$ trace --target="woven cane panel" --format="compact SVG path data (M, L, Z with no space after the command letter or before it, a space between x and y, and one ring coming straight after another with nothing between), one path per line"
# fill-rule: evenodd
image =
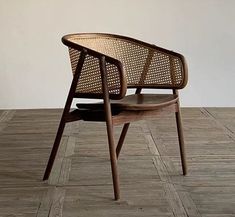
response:
M87 55L87 56L85 59L80 77L78 83L76 91L80 93L102 93L102 87L100 71L99 66L99 60L96 58Z
M164 85L171 85L172 83L172 79L170 68L171 70L170 60L169 56L161 53L155 52L154 54L145 79L144 84L149 85L153 84Z
M127 82L128 86L142 85L143 86L162 86L171 88L173 84L174 87L179 86L183 81L183 74L180 60L176 57L172 57L168 54L161 51L154 50L139 44L121 39L103 36L99 37L86 37L73 36L72 41L89 48L105 54L112 57L120 60L123 64L127 77ZM150 60L150 64L145 72L144 72L144 68L147 60L149 52L154 52ZM144 77L142 73L144 73L145 73Z
M118 69L115 65L107 63L106 66L107 72L108 74L107 79L109 91L110 94L120 94L121 85L120 82L121 79L120 76Z
M72 48L69 48L69 52L71 65L73 74L75 73L76 68L80 55L81 52Z
M180 85L182 81L183 74L181 73L183 73L182 68L181 62L179 58L174 58L173 61L173 68L175 79L175 85Z
M87 55L85 59L81 73L76 90L77 93L87 93L98 94L102 94L102 84L100 70L99 62L98 58L95 58L92 56ZM107 63L106 67L107 69L107 77L109 92L111 94L116 94L116 95L120 94L120 79L118 70L116 66L111 64ZM70 57L72 68L73 73L75 73L76 67L79 59L80 53L80 52L74 49L70 48L69 49Z
M136 44L132 44L128 42L123 40L119 40L111 38L81 38L77 37L79 38L73 38L73 42L74 41L81 45L105 54L119 60L123 63L124 70L126 71L127 77L127 83L130 85L134 85L139 83L139 81L148 53L148 49L144 47L142 47Z

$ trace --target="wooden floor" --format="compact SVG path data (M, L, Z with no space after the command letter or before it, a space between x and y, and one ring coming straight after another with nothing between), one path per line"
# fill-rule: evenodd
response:
M43 182L42 177L53 142L61 113L61 110L14 110L0 111L0 217L53 217L57 216L72 217L168 217L230 217L235 216L235 108L187 108L182 110L189 173L186 177L182 177L174 116L170 115L160 119L137 122L132 124L119 160L119 167L121 186L121 200L117 202L113 201L113 193L105 126L100 123L75 122L67 125L55 164L49 182ZM120 132L120 128L116 128L116 137Z

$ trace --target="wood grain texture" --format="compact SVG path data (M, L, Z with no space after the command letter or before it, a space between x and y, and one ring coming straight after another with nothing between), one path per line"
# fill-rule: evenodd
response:
M153 120L135 122L130 127L118 163L120 176L122 197L120 201L115 202L112 198L112 183L107 138L105 125L101 123L85 122L70 123L66 127L50 182L42 182L42 176L52 146L62 110L53 109L0 111L0 216L7 217L36 217L53 216L74 217L107 216L172 217L176 216L203 217L230 217L235 216L235 121L235 108L188 108L182 110L189 173L185 178L181 174L181 168L174 116L170 114ZM118 125L115 129L115 140L118 140L122 127Z
M139 111L142 110L155 110L162 107L173 104L178 100L178 96L177 95L169 94L131 94L133 95L128 95L123 98L124 99L118 100L113 100L109 103L111 103L112 110L135 110ZM81 103L77 104L78 109L79 108L92 109L103 109L104 106L103 103L98 103L82 104Z

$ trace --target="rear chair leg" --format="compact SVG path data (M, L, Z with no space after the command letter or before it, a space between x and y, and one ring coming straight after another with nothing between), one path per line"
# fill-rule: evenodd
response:
M118 158L123 145L124 140L129 127L130 123L125 123L122 130L118 143L116 148L116 152L117 158Z
M178 103L177 104L178 110L175 114L177 127L178 136L180 152L181 157L181 161L183 173L183 175L186 175L187 173L186 156L185 153L185 149L184 140L182 124L181 117L180 107Z

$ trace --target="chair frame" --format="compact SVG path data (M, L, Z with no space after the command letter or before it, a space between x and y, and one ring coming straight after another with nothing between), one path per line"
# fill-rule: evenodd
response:
M77 45L71 44L68 42L63 41L66 45L75 47L81 50L80 56L73 78L69 92L62 115L55 139L48 163L44 174L43 181L48 179L53 166L66 123L79 120L92 121L97 121L106 122L110 157L115 200L119 200L120 196L119 181L117 165L117 161L121 150L129 127L131 122L151 118L164 113L175 112L175 115L177 128L179 144L183 175L187 175L187 170L186 161L183 132L181 118L180 105L179 98L177 99L176 103L162 107L156 110L130 111L123 111L117 114L113 114L111 109L110 96L108 88L106 63L111 62L117 65L121 73L124 73L121 62L113 58L87 48ZM87 113L78 110L70 111L72 102L74 98L81 98L76 93L76 89L79 78L81 74L82 68L87 54L96 56L99 60L100 72L101 73L102 87L103 94L102 95L104 106L104 112L97 111L91 112L87 116ZM114 138L114 126L119 125L124 124L116 147L115 145ZM163 49L163 50L175 55L175 54L179 55L183 62L186 71L187 73L187 66L183 56L174 52ZM172 90L174 95L179 96L178 90L173 87ZM143 87L136 87L136 94L140 93ZM155 48L155 45L148 45ZM186 83L182 85L186 86ZM125 84L123 88L126 88ZM125 93L125 90L121 91ZM187 76L186 72L185 76Z

